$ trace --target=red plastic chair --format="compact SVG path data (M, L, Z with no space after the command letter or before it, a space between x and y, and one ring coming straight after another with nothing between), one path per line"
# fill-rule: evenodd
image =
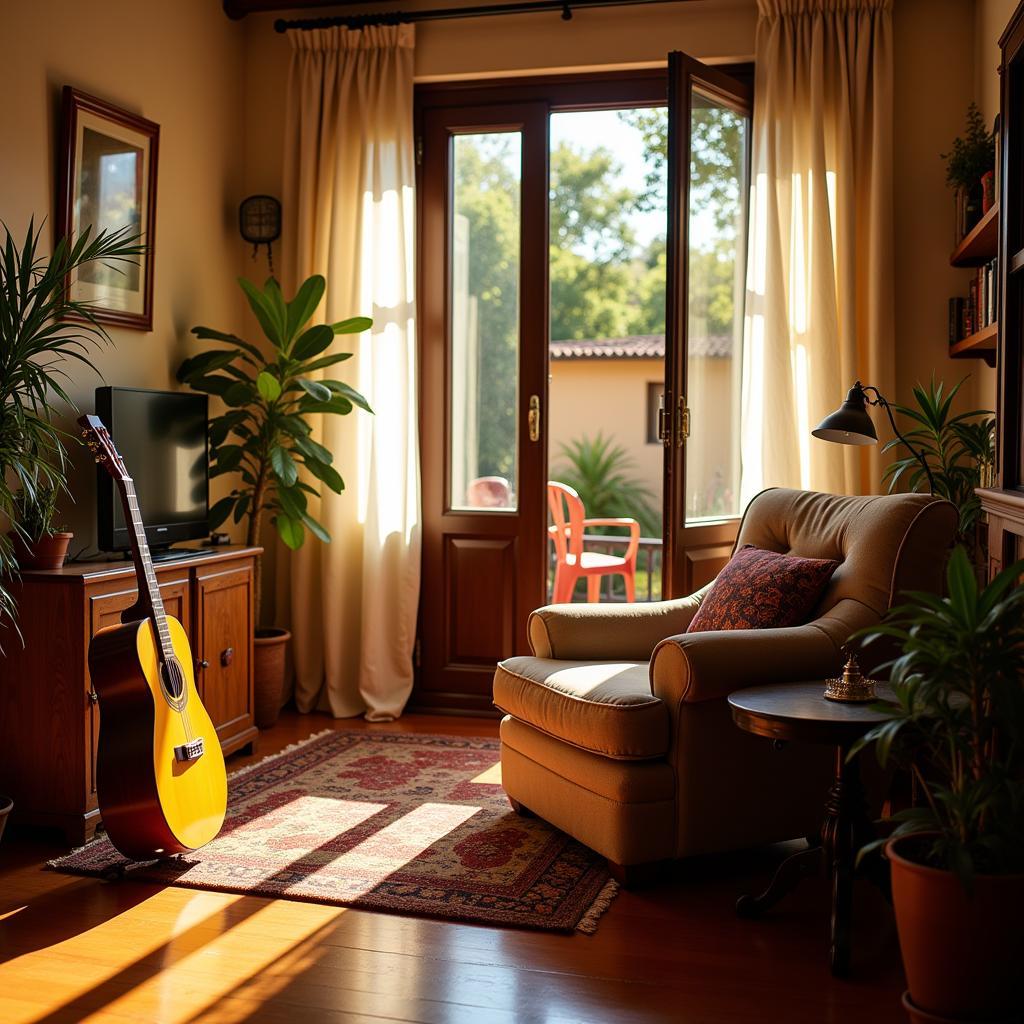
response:
M556 552L556 565L552 602L557 603L570 603L577 580L582 576L587 579L587 599L591 604L599 601L601 576L619 574L624 578L627 602L635 602L635 572L640 533L639 521L631 518L586 519L584 505L577 492L569 486L559 482L549 481L547 487L549 508L553 522L548 533L554 540ZM584 551L584 534L586 527L607 526L628 528L630 532L627 549L623 557Z

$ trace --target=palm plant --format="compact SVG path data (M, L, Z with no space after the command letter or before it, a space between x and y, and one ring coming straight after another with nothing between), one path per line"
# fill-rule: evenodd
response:
M594 438L582 437L560 446L560 455L564 461L556 467L557 479L574 488L580 496L589 516L597 518L631 517L637 519L645 536L661 536L660 517L652 505L654 495L644 483L631 474L635 464L626 449L599 431Z
M896 813L893 837L913 833L930 833L927 858L934 866L954 871L969 888L975 873L998 874L1024 872L1024 587L1017 584L1024 571L1024 560L1004 569L988 586L980 587L965 549L956 547L947 567L947 597L941 598L929 593L910 593L908 603L892 610L884 623L862 632L866 644L885 637L897 643L901 655L887 664L895 700L878 705L890 718L870 731L852 748L851 755L872 743L882 766L893 760L909 767L925 803Z
M883 447L882 452L911 445L927 459L933 482L933 493L952 502L959 511L958 540L969 547L975 565L983 564L983 543L978 530L981 506L975 491L993 461L993 437L995 422L988 410L974 410L952 415L953 401L967 378L963 378L946 393L942 382L936 383L934 374L927 389L919 384L912 390L918 406L893 405L893 410L913 422L915 428L904 432L905 439L895 437ZM913 492L928 484L924 468L916 455L910 453L889 465L883 476L891 494L904 477Z
M72 275L90 263L113 266L136 259L145 249L130 228L93 235L88 228L77 238L60 238L48 258L40 253L42 229L31 223L20 247L5 224L0 257L0 514L16 523L19 491L31 501L42 487L60 492L66 484L67 456L64 445L68 437L54 422L54 400L76 408L66 389L68 361L74 361L96 371L89 354L110 339L90 304L71 299L66 285ZM14 621L16 610L14 598L4 581L17 572L10 539L0 534L0 622Z
M213 531L231 516L237 525L248 515L247 544L259 543L264 513L269 513L281 540L293 551L303 544L307 530L323 542L330 542L328 530L307 511L307 495L319 496L319 492L299 474L302 468L333 491L340 494L346 485L333 464L332 452L313 439L312 414L348 415L355 406L373 413L365 398L349 385L334 379L317 380L316 373L350 358L352 353L338 352L325 355L336 335L361 333L373 325L369 317L355 317L336 323L307 326L324 295L326 280L318 274L304 281L291 301L286 301L275 278L268 278L262 290L243 278L238 279L252 310L271 347L269 358L258 345L230 333L199 326L191 332L197 337L224 345L184 360L176 377L196 390L220 397L228 409L209 423L211 476L238 472L242 484L212 506L209 525ZM260 622L260 563L257 559L255 621Z

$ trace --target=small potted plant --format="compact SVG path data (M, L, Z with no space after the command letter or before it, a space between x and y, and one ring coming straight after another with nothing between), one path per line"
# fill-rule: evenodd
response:
M914 492L928 487L928 480L916 452L922 453L929 466L936 496L946 499L956 506L959 516L957 541L967 548L980 579L988 568L987 526L982 519L982 507L975 489L989 485L994 458L995 421L990 410L977 409L954 414L952 408L959 391L968 378L964 377L947 391L943 382L937 383L933 375L927 387L919 383L913 389L915 405L892 405L893 411L911 422L910 429L903 429L903 438L896 437L886 443L881 452L901 450L905 453L888 466L882 479L888 482L889 493L894 492L901 481ZM907 452L907 441L914 447Z
M892 762L909 769L918 796L914 805L891 816L895 827L885 845L892 872L893 901L908 988L903 1001L913 1021L1018 1021L1024 1008L1024 988L1020 983L1024 938L1020 917L1024 902L1024 587L1017 584L1024 571L1024 560L1006 568L988 586L980 586L964 548L956 547L948 563L946 598L915 592L880 625L864 631L864 642L886 637L902 651L888 666L895 700L878 705L890 714L887 721L870 730L850 754L872 743L882 766Z
M988 130L976 104L972 102L967 109L965 136L954 139L950 152L941 156L946 162L947 184L957 192L957 242L970 230L982 215L986 176L995 170L995 135Z
M236 524L247 518L246 544L258 545L266 512L284 543L293 550L303 545L307 530L323 543L331 540L328 530L307 511L307 495L320 496L313 484L317 482L340 494L345 483L333 464L333 454L313 438L313 415L347 415L356 407L372 412L364 397L346 383L332 379L318 379L318 373L351 357L349 352L328 352L336 335L361 333L373 325L368 317L356 317L332 324L309 324L324 294L325 279L317 274L302 283L292 301L286 301L276 280L269 277L262 290L241 277L238 281L271 348L268 357L260 346L232 334L198 326L191 332L200 339L214 341L220 346L185 360L178 369L178 379L194 389L220 397L227 409L209 423L211 475L238 473L240 485L211 507L211 531L231 517ZM264 729L274 724L280 712L285 669L285 648L291 633L280 627L261 628L261 559L257 559L255 586L255 650L254 677L256 725Z
M15 495L15 517L10 535L15 558L20 569L58 569L63 566L73 534L63 526L55 523L58 489L50 485L38 484L32 489L25 487Z

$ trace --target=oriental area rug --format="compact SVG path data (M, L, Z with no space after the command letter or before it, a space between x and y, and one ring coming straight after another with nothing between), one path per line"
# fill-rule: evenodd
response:
M157 862L127 862L104 836L47 866L76 875L135 879L200 889L282 898L490 925L591 932L618 890L601 857L538 819L521 817L512 812L499 782L499 742L489 739L358 731L331 731L320 734L231 775L227 816L220 836L200 851Z

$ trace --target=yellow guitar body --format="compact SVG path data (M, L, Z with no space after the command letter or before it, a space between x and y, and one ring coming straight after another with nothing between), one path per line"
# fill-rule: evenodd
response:
M227 787L225 764L215 728L200 699L194 680L194 662L185 630L174 617L165 616L175 657L181 671L181 690L176 696L163 681L159 646L153 625L149 618L105 629L94 637L89 651L90 672L100 700L101 726L98 758L98 794L103 821L113 844L127 856L143 860L200 848L218 835L226 813ZM203 752L194 758L183 757L183 749L198 742Z

